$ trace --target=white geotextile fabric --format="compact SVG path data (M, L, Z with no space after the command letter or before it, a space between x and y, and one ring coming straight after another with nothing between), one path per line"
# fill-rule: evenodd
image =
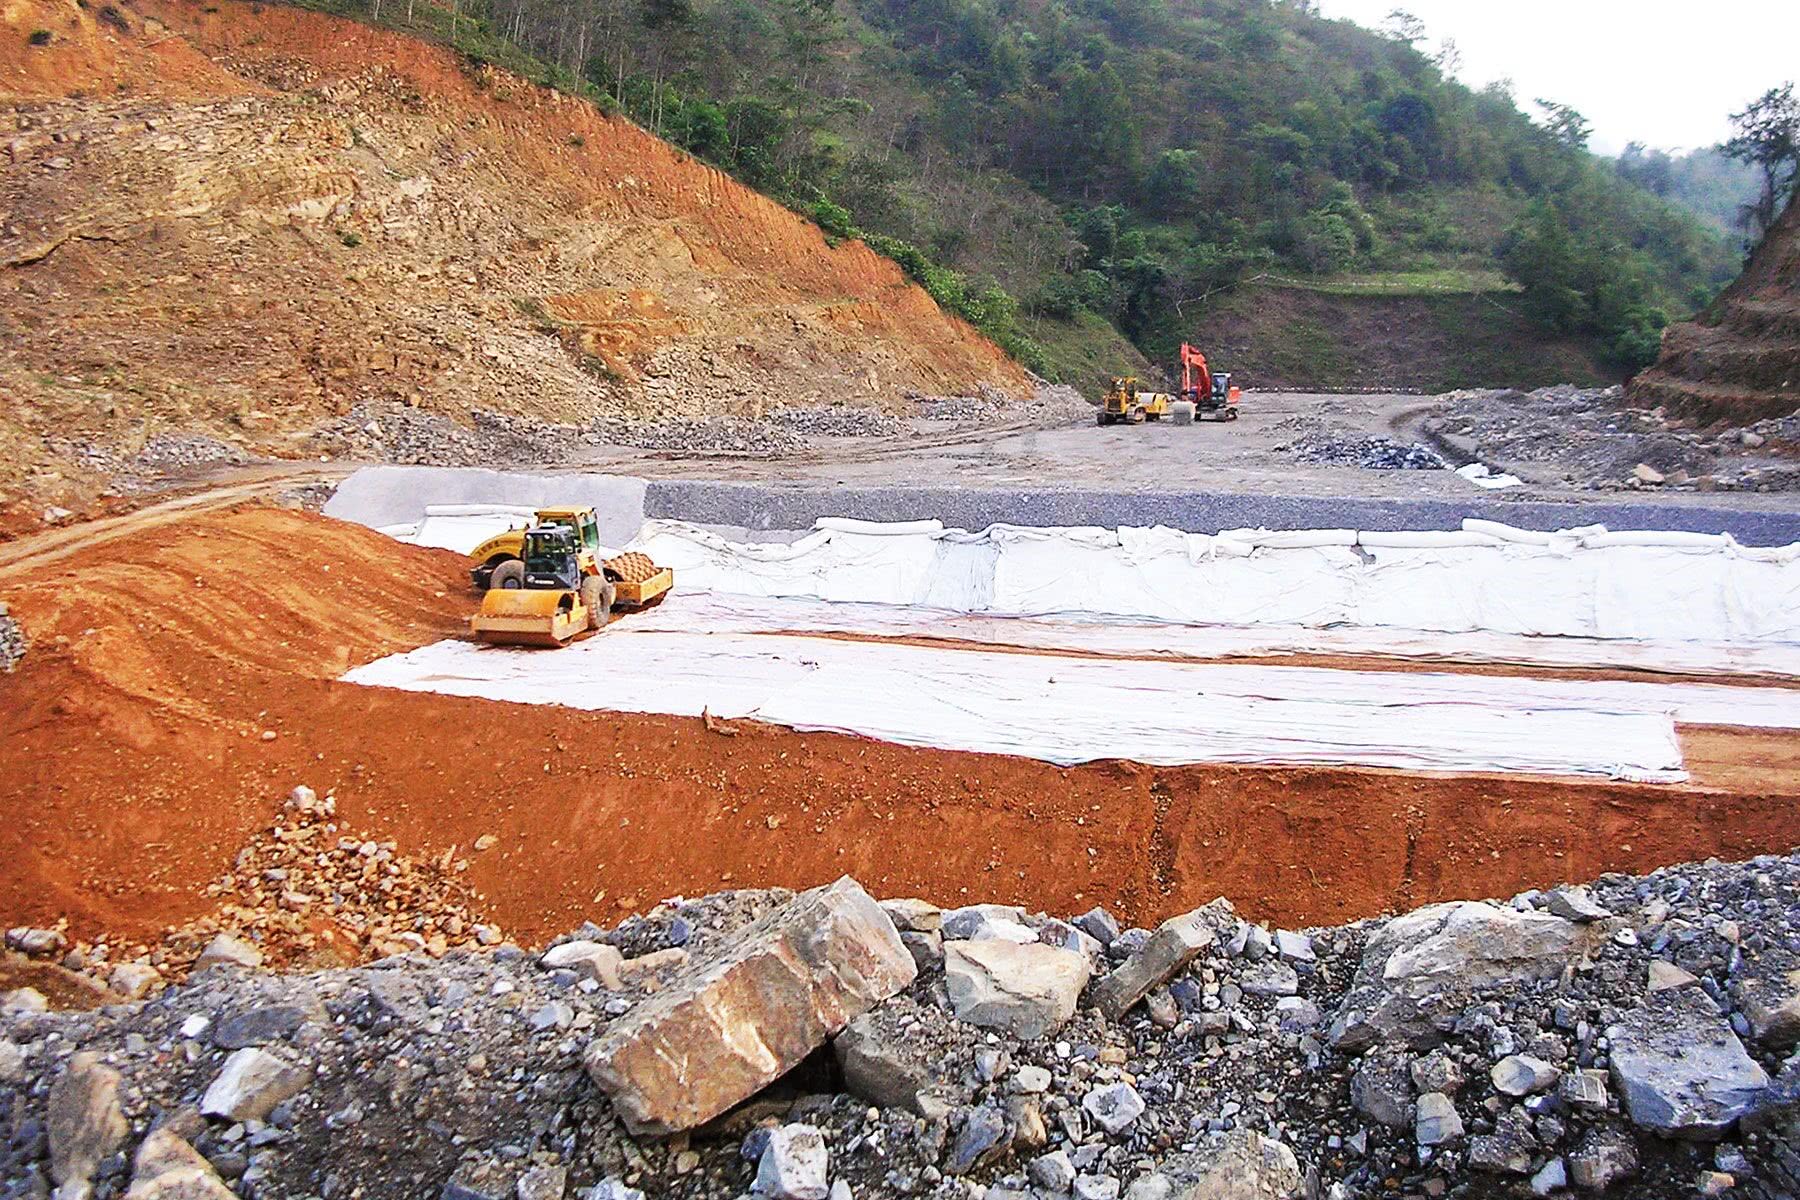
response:
M791 544L734 544L685 522L651 521L631 546L674 568L683 588L733 594L916 606L1004 616L1034 616L1078 612L1138 617L1185 624L1343 626L1586 638L1800 644L1800 545L1771 549L1741 547L1726 535L1581 531L1543 535L1475 521L1461 532L1237 531L1205 536L1164 528L1032 528L998 525L976 534L955 530L879 532L822 521L814 532Z
M418 523L383 527L380 531L410 544L445 549L467 555L487 539L510 528L527 526L536 514L531 507L490 505L439 505L427 507L424 517Z
M1158 766L1203 762L1345 764L1429 770L1597 775L1655 781L1686 778L1669 711L1537 690L1538 681L1080 658L787 636L632 631L622 625L558 651L534 651L446 641L360 667L344 678L353 683L586 709L753 718L796 728L858 734L906 745L1025 756L1061 764L1120 757Z
M1487 663L1574 668L1610 667L1676 673L1800 677L1800 647L1530 637L1482 632L1441 634L1386 629L1205 626L1079 614L1006 618L901 606L791 598L763 598L676 589L657 606L629 616L629 628L634 632L817 633L935 640L1125 657L1215 659L1309 655L1377 656L1451 663ZM1789 688L1574 681L1566 685L1590 694L1630 695L1647 707L1673 709L1681 723L1800 729L1800 690Z

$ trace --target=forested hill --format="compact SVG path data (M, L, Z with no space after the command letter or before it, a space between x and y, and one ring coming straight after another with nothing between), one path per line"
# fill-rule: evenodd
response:
M471 52L506 60L524 46L561 86L591 90L655 132L813 217L832 235L864 237L1028 364L1066 375L1108 357L1114 327L1158 362L1236 282L1247 277L1380 278L1436 291L1521 289L1506 306L1554 335L1583 337L1623 369L1651 358L1663 322L1692 312L1735 273L1732 240L1588 154L1580 114L1554 108L1534 122L1503 87L1473 91L1443 75L1422 39L1320 18L1304 0L460 0L453 13L395 0L318 0L387 22L428 24Z

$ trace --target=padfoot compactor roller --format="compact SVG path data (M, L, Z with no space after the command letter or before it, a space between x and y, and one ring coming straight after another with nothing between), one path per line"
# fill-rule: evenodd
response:
M470 619L471 632L482 642L559 647L585 631L603 629L615 607L639 608L658 600L673 585L673 571L658 567L646 554L631 552L600 560L597 521L591 508L541 509L530 527L508 531L486 541L472 554L471 581L484 592L481 609Z

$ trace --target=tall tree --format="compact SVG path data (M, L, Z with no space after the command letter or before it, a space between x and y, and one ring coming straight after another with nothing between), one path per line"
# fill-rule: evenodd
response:
M1569 105L1546 99L1540 98L1534 102L1544 113L1544 127L1558 142L1575 149L1585 149L1591 134L1591 125L1581 113Z
M1418 17L1405 9L1396 8L1389 13L1383 24L1383 31L1393 39L1411 47L1427 38L1426 24Z
M1746 231L1754 242L1760 239L1775 219L1800 173L1800 98L1796 98L1792 81L1769 91L1730 118L1737 134L1723 145L1727 155L1756 167L1762 176L1759 198L1746 207L1743 215Z

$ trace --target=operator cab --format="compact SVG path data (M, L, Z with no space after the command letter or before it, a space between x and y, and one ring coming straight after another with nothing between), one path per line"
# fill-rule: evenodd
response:
M576 529L566 525L545 525L527 531L524 536L522 553L525 569L525 587L535 589L579 589L581 582L578 554L580 542Z
M1219 372L1212 375L1212 395L1216 400L1223 401L1229 398L1231 374L1227 372Z
M596 515L591 508L547 508L539 511L538 520L566 527L580 539L578 548L597 553L601 547Z

